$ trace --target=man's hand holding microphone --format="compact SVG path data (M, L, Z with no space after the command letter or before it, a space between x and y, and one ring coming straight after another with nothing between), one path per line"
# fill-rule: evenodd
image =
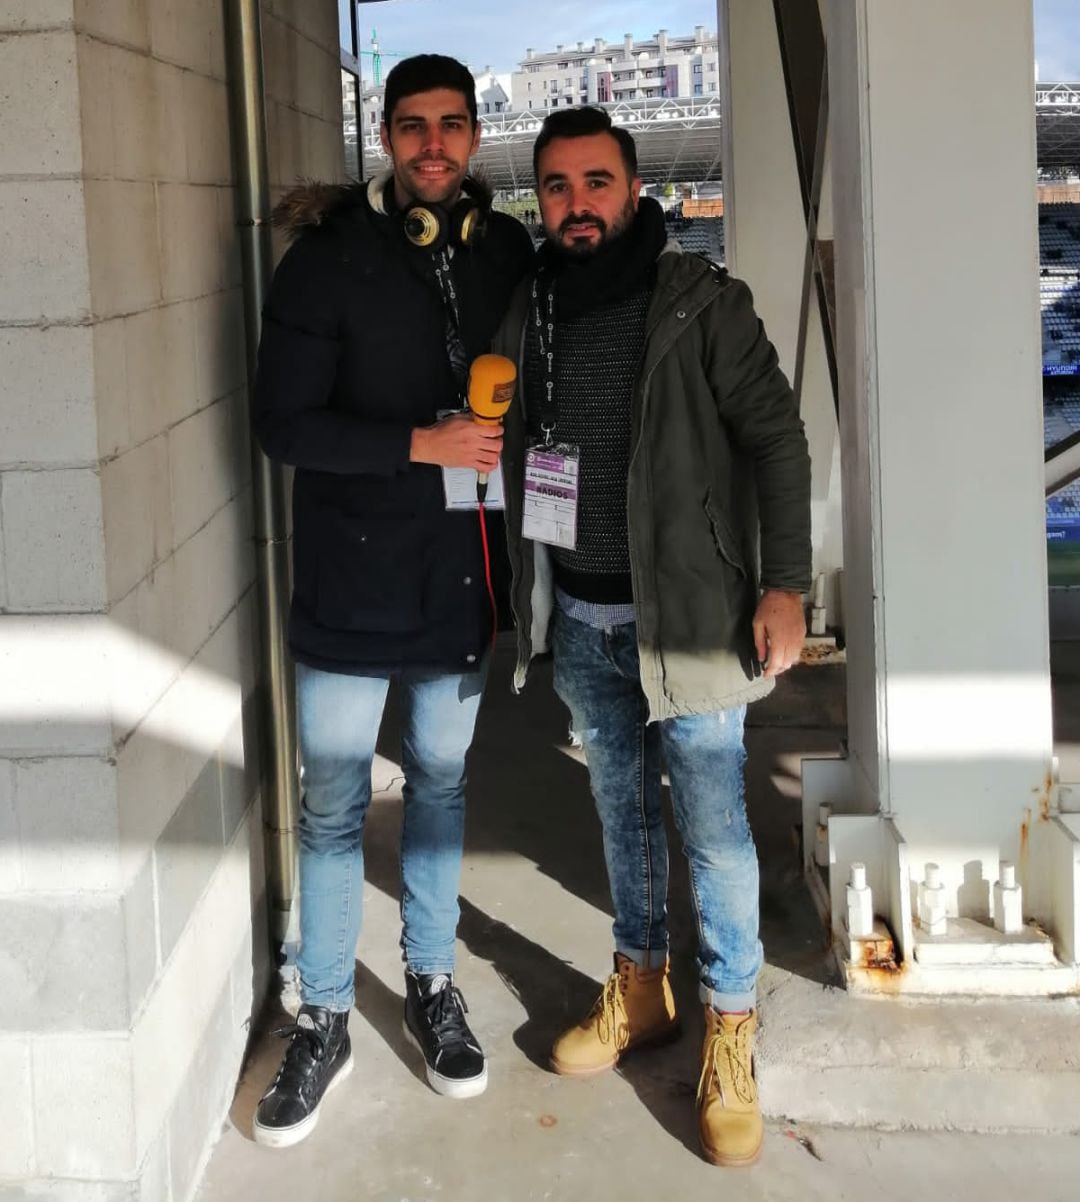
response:
M517 375L515 363L505 356L487 354L476 357L470 368L468 391L469 413L454 414L429 427L413 429L409 456L412 462L434 464L445 467L473 469L478 473L478 499L483 500L486 493L487 475L497 468L503 444L502 419L512 400Z

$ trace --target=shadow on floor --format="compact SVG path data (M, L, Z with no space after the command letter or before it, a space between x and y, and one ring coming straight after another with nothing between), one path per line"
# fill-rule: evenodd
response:
M513 696L510 687L512 665L508 656L500 653L493 664L470 755L466 854L508 854L522 857L577 898L610 915L611 903L604 865L601 831L589 791L587 770L580 755L569 745L567 712L551 690L551 662L535 663L524 694ZM750 708L747 726L747 793L749 814L761 862L761 924L768 963L821 983L832 979L822 928L801 873L798 760L803 755L837 754L843 733L844 707L843 669L839 667L798 668L781 679L771 697ZM693 962L697 934L689 894L687 865L667 806L670 861L669 927L673 956ZM396 825L401 819L395 806L392 817L389 809L373 808L368 819L366 871L369 882L396 899L399 895ZM389 759L399 763L400 724L393 689L377 750ZM475 953L466 929L461 936ZM598 963L608 952L598 948Z
M509 657L499 656L493 666L470 758L466 854L521 856L573 896L605 913L612 913L599 829L581 756L569 746L567 714L550 689L550 663L537 664L523 696L511 695ZM760 856L762 937L769 963L818 982L830 979L822 931L802 877L798 838L798 757L835 751L841 731L835 724L842 715L842 674L828 678L819 667L790 674L748 720L748 806ZM689 1150L698 1148L694 1106L702 1030L696 966L696 926L690 899L687 864L667 810L670 852L669 911L673 988L684 1031L675 1044L629 1056L617 1071L659 1125ZM488 962L527 1015L513 1034L513 1043L533 1065L546 1071L553 1038L587 1012L602 984L462 896L459 937L473 955ZM253 1030L251 1049L230 1115L237 1130L249 1140L254 1107L276 1069L284 1043L266 1035L291 1021L278 999L271 999ZM402 1033L403 997L363 963L356 961L357 997L366 1020L417 1081L424 1082L423 1064ZM399 849L401 802L388 799L370 808L365 835L365 875L369 884L396 901L400 898ZM399 763L399 715L393 689L377 750ZM601 976L611 949L597 946L594 961Z

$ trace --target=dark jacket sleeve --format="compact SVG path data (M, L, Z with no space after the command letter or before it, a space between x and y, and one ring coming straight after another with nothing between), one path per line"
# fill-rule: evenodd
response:
M513 223L513 239L510 258L512 265L510 278L515 285L526 275L532 265L535 254L535 250L532 238L523 224L515 219Z
M706 313L709 374L721 416L738 444L754 461L761 532L761 587L805 592L810 588L812 569L810 514L810 462L804 430L790 385L780 368L777 355L755 311L749 287L732 278Z
M254 431L267 457L293 466L333 473L391 475L408 469L411 432L409 424L367 421L360 415L330 407L340 352L340 304L331 248L323 239L303 237L288 250L276 270L266 308L259 350L253 414Z

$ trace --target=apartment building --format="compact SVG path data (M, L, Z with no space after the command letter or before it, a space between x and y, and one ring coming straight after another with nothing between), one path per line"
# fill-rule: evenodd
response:
M558 45L554 51L538 53L529 48L511 82L511 103L514 111L551 109L564 106L663 97L687 97L719 94L719 56L717 35L698 25L691 36L671 36L663 28L651 39L636 42L628 33L620 45L597 37L591 46L579 41L575 47Z

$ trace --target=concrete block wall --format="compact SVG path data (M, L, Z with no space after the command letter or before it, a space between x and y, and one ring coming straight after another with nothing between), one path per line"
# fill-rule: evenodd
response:
M338 15L336 5L318 0L263 0L263 27L270 183L274 197L304 178L335 181L344 179L344 152L342 134L342 106Z
M240 260L235 233L222 0L0 0L0 437L0 994L6 999L0 1019L0 1202L37 1195L72 1202L187 1202L227 1110L254 1009L269 973L255 708L257 628ZM266 0L263 11L274 180L279 189L303 174L340 179L343 163L336 7L331 0Z

